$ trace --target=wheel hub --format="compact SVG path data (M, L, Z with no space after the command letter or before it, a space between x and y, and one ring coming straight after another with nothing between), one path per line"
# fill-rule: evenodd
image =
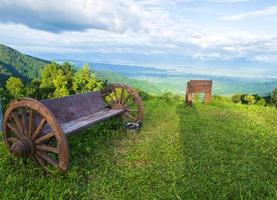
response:
M11 150L13 154L14 155L18 157L27 156L32 155L34 151L34 145L31 139L27 137L23 137L21 138L15 143L11 146Z

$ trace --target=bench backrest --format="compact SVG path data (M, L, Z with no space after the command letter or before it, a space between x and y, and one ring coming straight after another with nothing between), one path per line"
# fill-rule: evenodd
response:
M91 92L83 94L78 94L64 97L44 100L40 101L55 115L59 123L65 123L65 122L73 120L102 110L105 109L105 105L103 101L101 93L97 91L98 92Z
M212 85L212 81L208 80L190 80L188 83L188 88L189 92L194 93L198 93L200 92L207 93L211 92Z

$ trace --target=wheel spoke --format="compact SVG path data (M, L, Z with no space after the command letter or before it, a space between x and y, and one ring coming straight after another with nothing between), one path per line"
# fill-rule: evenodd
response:
M8 136L7 141L10 142L14 143L18 141L19 140L15 137L9 137Z
M54 153L58 154L59 153L58 148L49 146L47 145L36 145L36 149L40 150Z
M14 132L15 132L18 137L20 137L24 136L22 132L19 131L17 127L13 126L11 123L7 123L7 126Z
M120 98L120 102L119 103L121 104L123 99L124 91L125 91L123 87L121 90Z
M50 132L45 135L36 139L34 143L37 144L38 144L49 139L55 135L53 132Z
M32 110L30 110L29 122L28 131L28 136L31 136L33 132L34 124L34 111Z
M28 130L27 132L28 126L28 121L27 114L25 108L21 108L20 110L20 114L22 118L22 124L25 136L26 135L28 135Z
M24 128L23 130L23 126L18 114L14 112L12 112L11 115L15 122L17 127L17 131L18 130L22 133L21 136L23 134ZM16 131L15 131L11 128L15 133Z
M36 155L34 155L37 162L46 170L47 168L46 167L46 163L47 165L46 161L42 160L39 156L35 154Z
M58 167L58 161L50 157L46 154L41 153L43 152L37 151L36 150L36 154L42 159L46 161L47 161L47 163L51 164L56 167Z
M111 92L108 96L110 97L113 103L117 103L116 99L111 95Z
M136 118L129 113L127 112L126 111L125 115L133 120L136 120Z
M128 112L139 112L139 110L135 109L127 109Z
M129 93L127 97L122 103L122 105L126 105L125 104L129 99L131 96Z
M116 88L113 88L113 91L116 103L118 103L119 102L118 95L116 91Z
M39 125L36 130L32 136L33 141L35 138L36 138L43 128L46 122L46 119L44 118L40 121Z

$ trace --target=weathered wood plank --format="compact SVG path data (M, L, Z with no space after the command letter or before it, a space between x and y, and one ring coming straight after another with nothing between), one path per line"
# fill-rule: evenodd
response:
M125 111L124 109L118 110L106 109L95 113L93 113L87 116L66 122L66 123L61 124L61 127L63 131L66 135L69 135L82 129L84 129L96 123L112 117L118 115L119 115Z

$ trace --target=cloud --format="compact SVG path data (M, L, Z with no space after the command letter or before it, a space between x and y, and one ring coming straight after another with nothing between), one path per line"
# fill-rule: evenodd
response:
M196 25L193 21L188 20L185 12L178 19L170 13L172 8L180 8L179 1L159 0L127 1L111 1L105 0L99 1L93 0L89 1L81 0L61 0L57 1L51 0L38 2L34 0L13 0L0 3L0 21L5 22L0 24L0 42L9 45L21 51L35 55L44 53L63 54L86 54L88 58L94 59L93 55L97 54L122 55L120 60L132 60L131 55L135 55L141 59L133 60L133 65L146 60L157 63L167 59L169 64L180 63L188 60L207 61L214 60L223 62L232 60L241 59L266 62L266 60L276 61L272 55L277 55L277 37L270 33L266 34L250 31L241 31L237 29L216 31L209 29L209 25L203 26ZM160 7L161 9L149 9L149 7ZM236 2L231 0L224 0L224 2ZM220 0L205 0L215 2ZM167 5L172 6L169 11Z
M241 13L234 15L222 17L221 19L224 20L236 21L245 19L246 18L254 17L265 16L270 16L277 15L277 5L275 6L267 7L267 8L260 10L248 12Z
M141 28L140 17L140 8L131 1L117 0L113 1L105 0L100 1L96 0L47 0L48 1L40 0L2 0L0 3L0 21L7 23L14 23L23 24L31 28L49 31L50 32L77 31L81 31L89 29L98 29L116 32L123 32L129 29L137 30Z

